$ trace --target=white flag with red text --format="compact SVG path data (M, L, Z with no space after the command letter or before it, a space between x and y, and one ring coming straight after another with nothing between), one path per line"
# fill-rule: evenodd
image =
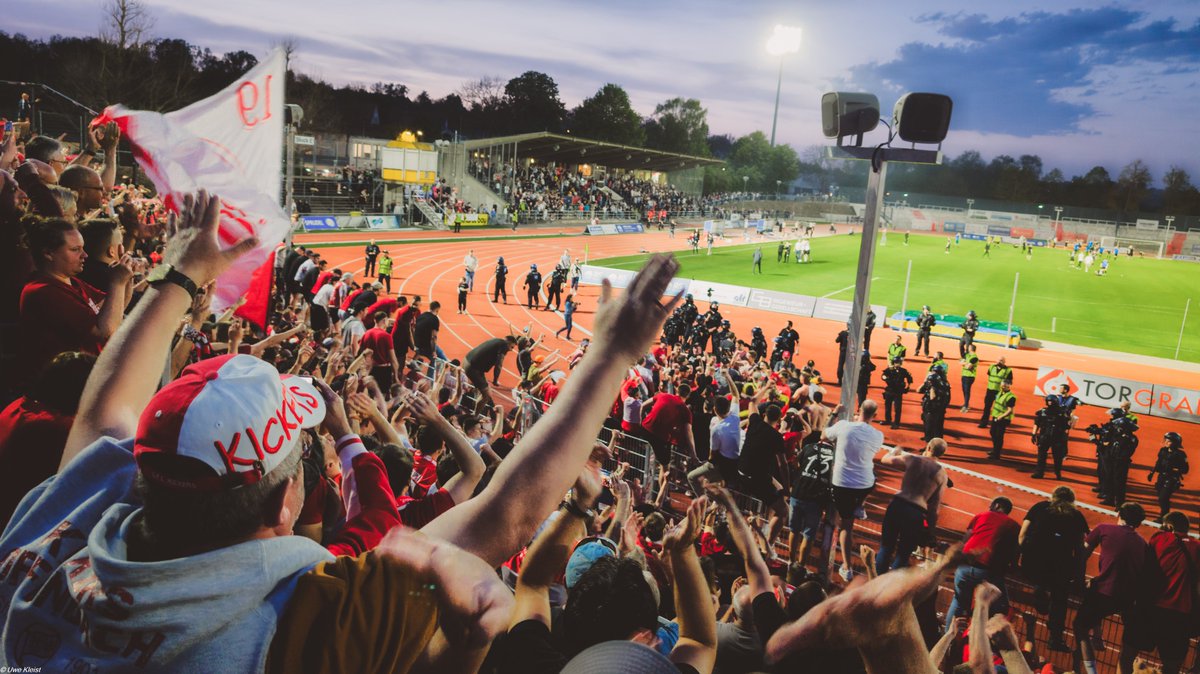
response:
M213 305L217 312L235 303L247 291L252 274L283 239L292 223L279 204L284 143L284 87L286 75L286 57L282 49L276 49L269 57L219 93L170 114L129 110L119 105L110 106L93 124L115 121L133 148L136 160L153 183L167 208L174 212L183 195L203 188L220 197L222 205L219 234L222 244L228 247L252 234L259 238L259 247L239 259L218 279Z

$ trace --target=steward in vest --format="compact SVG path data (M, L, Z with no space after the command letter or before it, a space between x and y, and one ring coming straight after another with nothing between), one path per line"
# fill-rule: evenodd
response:
M976 352L976 346L972 344L960 361L961 367L961 386L964 399L961 410L964 414L970 411L970 405L971 393L976 377L979 358Z
M1001 388L1001 384L1005 381L1012 382L1012 370L1007 366L1005 357L1001 356L996 363L989 367L987 371L988 378L981 418L978 424L978 428L987 428L992 405Z
M1003 380L1000 390L995 397L990 408L992 450L988 456L992 459L999 459L1003 448L1004 436L1007 428L1011 423L1015 409L1016 397L1011 391L1011 384L1010 380Z

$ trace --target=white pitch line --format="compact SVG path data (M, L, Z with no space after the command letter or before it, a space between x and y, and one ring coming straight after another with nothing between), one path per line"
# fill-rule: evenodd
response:
M855 284L846 287L829 293L825 295L821 296L821 298L829 298L836 295L848 290L852 290L855 288ZM871 281L876 281L881 279L881 277L873 277Z

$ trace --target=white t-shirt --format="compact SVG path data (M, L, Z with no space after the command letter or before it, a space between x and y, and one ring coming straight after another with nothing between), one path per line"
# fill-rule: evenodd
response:
M738 459L741 451L742 435L741 436L739 409L734 404L727 415L723 418L714 416L710 423L710 449L727 459Z
M832 478L832 484L836 487L856 489L870 488L875 484L874 457L882 447L884 437L881 431L864 422L842 420L828 427L824 433L825 437L836 440Z
M468 254L464 259L464 266L466 270L472 272L476 271L478 261L476 257L472 255Z
M321 287L314 296L312 303L324 307L328 310L334 293L334 285L331 283L327 283Z
M623 421L635 426L639 425L641 421L640 416L640 410L642 401L633 396L629 396L623 403Z

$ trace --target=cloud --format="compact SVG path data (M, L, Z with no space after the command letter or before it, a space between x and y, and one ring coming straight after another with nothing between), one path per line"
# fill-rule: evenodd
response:
M1164 72L1194 72L1200 65L1200 20L1185 28L1170 19L1148 20L1143 13L1114 6L1054 13L1041 11L994 19L981 14L930 14L918 17L918 22L935 26L946 42L908 42L892 59L852 67L849 81L867 90L896 93L904 91L937 91L951 95L955 100L954 127L958 129L1020 137L1081 132L1088 118L1097 113L1096 99L1120 94L1100 86L1107 69L1137 64ZM1144 101L1171 92L1143 91Z

